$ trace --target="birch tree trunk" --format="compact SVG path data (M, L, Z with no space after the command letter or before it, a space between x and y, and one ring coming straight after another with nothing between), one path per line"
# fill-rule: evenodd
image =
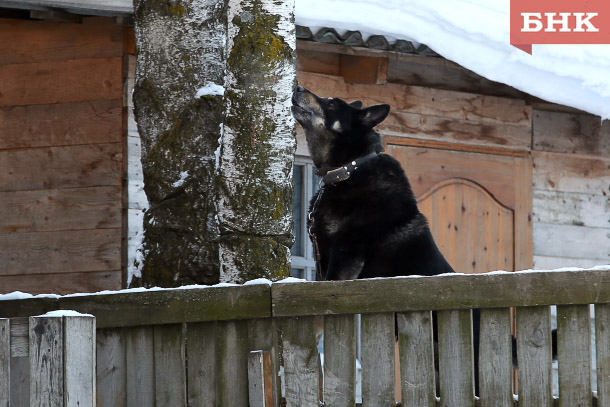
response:
M155 1L135 0L136 45L137 61L134 101L135 113L142 142L142 158L145 189L150 208L145 215L141 278L133 278L133 285L177 286L190 283L211 284L221 281L241 282L257 277L278 278L289 274L292 219L292 198L291 175L295 144L294 123L289 112L290 96L295 83L295 66L294 1L172 0Z

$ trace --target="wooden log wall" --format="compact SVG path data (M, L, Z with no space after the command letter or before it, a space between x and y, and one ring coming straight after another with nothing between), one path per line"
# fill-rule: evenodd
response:
M584 267L610 263L610 120L601 121L599 117L546 104L534 105L533 118L533 152L534 258L534 268L545 269L571 266Z
M124 59L127 29L106 18L84 18L82 23L61 23L46 21L0 19L0 292L19 290L34 293L46 292L65 293L79 291L87 292L121 287L123 259L123 183L125 168L125 149L123 101Z

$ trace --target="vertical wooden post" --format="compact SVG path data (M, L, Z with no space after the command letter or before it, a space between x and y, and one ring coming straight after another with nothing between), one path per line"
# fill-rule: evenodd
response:
M126 377L125 354L125 343L123 335L123 329L119 328L112 328L98 331L96 340L97 344L96 349L97 354L96 361L96 372L97 380L96 387L97 393L96 397L97 407L125 407L126 399Z
M320 372L318 364L319 360L315 336L315 316L283 318L281 322L283 349L284 369L287 407L319 407L320 403L319 386Z
M512 359L512 346L510 309L481 309L479 360L479 383L480 403L481 407L513 407L512 376L513 372Z
M591 362L591 329L590 306L586 305L571 305L557 306L557 332L559 371L559 407L582 406L592 406Z
M248 351L247 328L247 323L244 321L236 321L232 320L219 322L218 327L218 371L217 394L216 405L222 407L226 406L239 407L248 407L247 358Z
M550 307L546 306L539 307L523 307L517 308L517 351L518 357L519 407L553 407L552 386L552 363Z
M474 406L474 378L472 332L472 310L448 310L438 312L438 338L439 360L439 378L441 402L443 406Z
M125 353L126 375L126 386L127 390L126 401L128 407L149 407L154 406L154 373L153 342L153 326L145 326L125 329Z
M187 356L188 402L188 406L214 407L216 404L217 388L218 356L218 338L217 327L218 323L214 321L209 322L191 323L187 325Z
M403 406L436 407L434 354L432 314L429 310L420 312L398 313L397 318L400 362L400 370L402 401Z
M31 405L43 407L63 407L64 393L63 378L63 326L61 317L49 317L39 316L30 318L30 401Z
M167 325L157 325L153 327L154 371L154 375L156 407L186 406L186 362L185 345L182 324L169 324Z
M597 393L598 397L597 404L598 407L610 407L610 304L595 304L595 311L596 360L597 374Z
M63 366L64 372L65 406L95 407L96 385L95 375L96 357L96 322L93 316L64 316L63 320L64 338Z
M356 376L356 341L355 314L329 315L324 318L324 354L325 358L324 369L324 382L323 397L325 405L340 407L351 407L355 405Z
M382 314L362 314L362 407L389 407L395 405L395 351L394 328L394 313L384 313Z
M0 319L0 406L9 406L10 396L9 392L10 388L10 323L8 319Z
M269 351L257 350L259 351L251 351L248 356L248 376L249 398L249 407L273 407L273 398L272 377L273 373L271 367L271 356Z
M67 316L46 314L41 316L30 317L29 345L30 351L30 404L42 407L64 407L64 405L77 405L81 407L95 407L95 320L91 315Z

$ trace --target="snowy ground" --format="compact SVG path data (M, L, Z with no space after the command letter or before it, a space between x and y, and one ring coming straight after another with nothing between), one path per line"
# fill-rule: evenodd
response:
M425 44L441 55L489 79L504 83L545 100L574 107L610 119L610 45L533 45L533 56L517 49L509 44L509 1L505 0L335 0L331 2L323 0L296 0L296 24L312 27L331 27L341 30L358 30L363 33L384 35L396 39L406 39Z

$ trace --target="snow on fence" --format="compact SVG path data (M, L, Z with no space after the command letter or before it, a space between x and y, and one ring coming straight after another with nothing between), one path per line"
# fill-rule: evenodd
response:
M498 273L483 275L453 275L330 282L303 282L291 284L263 284L0 301L0 335L0 406L64 406L199 406L264 407L277 406L320 407L355 406L356 355L355 314L361 314L362 406L395 406L395 319L398 324L399 370L402 406L492 406L497 407L610 406L610 303L610 272L606 270L575 271ZM558 322L559 398L553 400L552 386L550 305L557 305ZM475 399L471 308L481 308L479 367L480 397ZM510 307L515 307L518 357L518 397L514 397ZM597 366L591 366L590 304L595 304ZM438 399L436 393L432 311L438 311ZM324 319L324 364L322 373L316 342L316 322ZM67 309L94 315L96 319L63 312L35 316L55 309ZM591 368L597 368L598 391L595 398L591 389Z

